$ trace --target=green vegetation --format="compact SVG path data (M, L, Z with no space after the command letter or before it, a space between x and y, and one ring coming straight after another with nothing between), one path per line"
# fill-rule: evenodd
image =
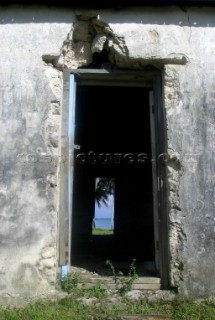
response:
M80 280L80 274L76 272L72 273L69 273L63 281L62 280L61 286L62 284L62 289L68 293L70 293L74 291L77 287Z
M92 235L113 235L113 230L109 230L98 228L93 228L92 233Z
M65 279L62 283L62 289L73 296L74 298L78 298L83 297L88 299L89 298L95 298L99 299L104 298L108 295L106 295L106 290L102 287L102 283L98 282L94 286L89 288L85 287L81 287L77 285L80 284L80 274L79 274L75 272L73 273L69 273Z
M211 302L200 302L179 300L171 302L147 302L147 299L140 299L137 301L132 301L127 298L125 294L121 295L119 290L118 292L108 292L102 287L102 283L98 283L94 286L90 288L86 288L80 287L80 275L76 272L68 275L62 283L63 288L69 295L65 298L58 301L49 301L45 300L29 305L24 308L0 308L0 320L84 320L120 320L122 315L133 315L162 314L169 315L174 320L215 320L215 304ZM126 282L121 282L125 289L129 291L131 282L137 277L134 259L131 264ZM114 276L118 278L119 272L116 272L115 268L111 262L107 260L107 264L111 269Z
M111 270L112 271L115 282L118 287L119 294L123 296L127 291L131 290L133 282L138 278L138 275L136 271L136 259L133 259L133 260L129 268L129 271L128 275L126 275L121 271L116 271L115 267L114 266L109 259L108 261L107 259L106 264Z
M115 186L115 181L114 177L98 177L96 181L95 197L95 201L100 208L103 203L106 207L108 204L108 199L109 195L113 195L114 194Z
M145 301L131 302L124 299L123 304L117 304L110 308L104 302L104 297L98 298L101 303L88 306L83 304L75 299L73 295L71 297L65 298L57 302L44 301L35 303L24 308L16 309L8 309L4 310L0 309L0 320L61 320L65 319L76 320L85 320L102 319L115 320L120 319L120 315L149 314L168 314L175 320L215 320L215 305L205 302L180 301L169 303L161 302L163 303L148 303Z

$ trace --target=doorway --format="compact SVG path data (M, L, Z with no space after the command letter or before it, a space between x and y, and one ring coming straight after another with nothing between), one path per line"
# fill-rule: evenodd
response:
M134 258L137 264L137 271L139 275L158 275L159 271L156 267L155 236L158 232L154 214L155 196L153 186L152 151L152 133L149 94L152 89L149 85L136 85L128 82L124 83L115 80L110 82L104 81L98 82L77 82L76 95L74 106L74 161L72 207L71 232L71 265L81 267L92 271L107 275L108 271L105 267L105 261L109 260L121 269L128 269ZM111 234L94 234L96 206L95 196L96 190L95 185L98 179L114 180L113 200L114 212L114 222ZM100 219L113 218L106 215L105 209L100 214Z

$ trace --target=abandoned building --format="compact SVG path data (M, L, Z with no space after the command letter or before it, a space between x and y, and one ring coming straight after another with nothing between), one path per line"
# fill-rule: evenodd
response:
M24 0L18 4L8 3L2 6L0 12L0 72L1 76L0 107L1 152L0 183L0 303L6 303L27 298L34 299L49 295L56 291L59 275L64 276L74 268L96 273L107 272L104 261L109 260L117 266L126 267L135 259L138 275L146 280L148 276L162 290L172 290L182 297L206 298L215 296L215 74L215 1L167 1L162 4L132 0L127 5L117 4L110 0L108 4L83 1L76 1L70 6L61 4L27 5ZM102 179L113 182L112 207L114 223L110 234L93 234L93 225L96 204L95 199L96 183Z

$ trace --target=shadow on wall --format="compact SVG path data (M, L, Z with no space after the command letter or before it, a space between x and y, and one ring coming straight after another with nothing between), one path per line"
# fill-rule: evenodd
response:
M122 23L131 23L157 25L174 25L182 27L184 26L197 28L200 27L215 27L215 18L214 20L215 11L215 7L199 7L171 6L165 7L145 7L141 13L141 9L136 7L119 9L117 11L113 6L113 9L103 9L102 15L100 11L95 11L95 15L99 14L101 20L109 24ZM75 11L83 12L86 9L79 9L59 7L63 5L53 5L53 2L51 7L39 6L33 6L31 7L22 5L10 6L2 6L0 13L0 23L3 24L46 23L73 23L75 19Z

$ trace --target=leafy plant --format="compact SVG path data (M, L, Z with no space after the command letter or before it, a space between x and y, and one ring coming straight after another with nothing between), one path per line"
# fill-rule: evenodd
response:
M121 295L124 295L127 291L131 290L132 286L132 285L134 282L138 277L138 275L136 269L136 259L133 259L133 260L129 268L129 272L127 276L121 271L116 271L116 269L114 265L112 264L110 260L108 260L106 261L106 265L110 268L113 274L114 280L118 290Z
M90 288L86 288L85 291L86 289L86 294L90 297L94 297L100 299L102 299L106 297L107 295L106 291L103 287L102 289L102 284L103 283L99 282L95 284L96 285Z
M106 291L102 286L102 282L100 282L96 283L93 287L88 287L90 288L83 286L79 286L79 284L81 284L80 274L76 272L72 272L74 273L69 273L64 279L61 284L62 284L62 289L68 293L72 293L74 298L75 297L79 297L92 298L102 299L106 297L107 295Z
M80 275L76 272L72 272L74 273L70 273L63 279L62 284L62 289L68 293L70 293L75 289L77 288L78 284L80 281Z

